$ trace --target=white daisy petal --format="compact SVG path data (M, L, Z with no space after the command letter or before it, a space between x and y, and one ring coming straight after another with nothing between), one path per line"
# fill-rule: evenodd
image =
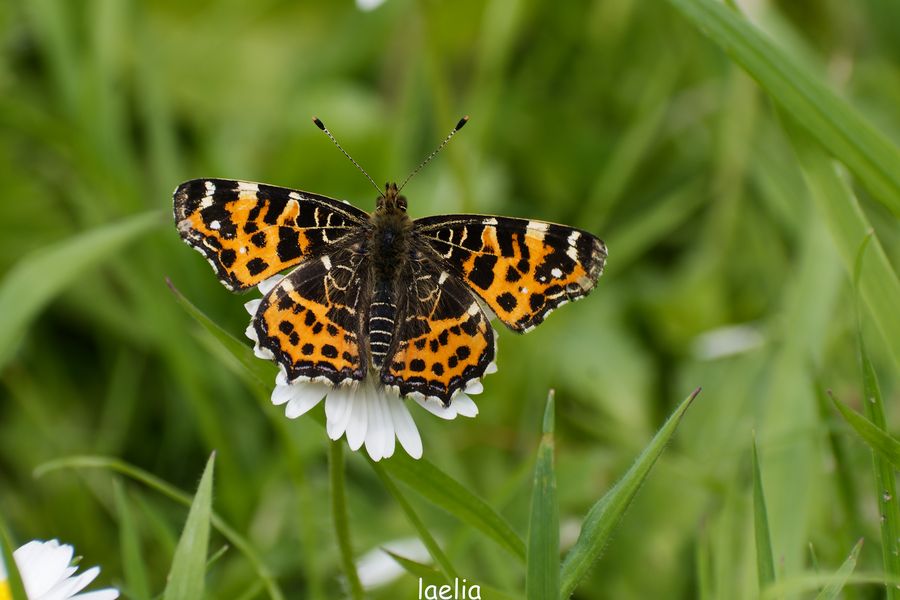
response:
M262 301L261 297L249 301L244 304L244 308L251 316L255 316L257 312L258 308Z
M346 429L346 435L348 444L351 449L355 451L359 449L365 440L368 427L369 411L369 404L375 401L368 392L367 386L362 386L350 401L351 413Z
M392 456L395 450L397 437L396 429L391 414L391 410L390 403L395 400L386 396L380 404L379 409L380 409L383 426L382 434L382 457L385 458ZM402 402L398 397L395 401Z
M304 414L319 404L319 403L326 395L328 391L328 387L320 383L305 382L292 384L290 387L292 394L285 411L287 418L294 419Z
M65 600L72 597L88 585L98 576L100 571L99 567L93 567L76 576L68 578L64 581L60 582L49 592L41 597L41 600Z
M422 444L420 435L413 419L404 401L400 397L391 396L388 399L392 420L397 439L401 445L411 458L418 459L422 457Z
M361 390L361 395L364 395L367 414L368 426L364 442L366 451L373 460L377 462L382 458L381 449L381 431L383 426L380 420L380 415L378 407L381 400L381 393L367 385L365 390Z
M455 407L452 403L448 406L444 406L442 402L434 398L422 399L416 398L416 401L424 408L433 414L445 420L452 420L458 415Z
M372 385L368 391L369 400L368 404L369 412L369 427L365 442L367 452L374 461L378 461L387 456L386 452L389 438L392 442L394 437L393 426L385 412L387 405L386 391L377 390Z
M352 406L355 395L352 390L342 387L338 387L328 394L326 401L326 411L328 402L334 398L339 410L335 414L334 418L328 417L326 421L326 430L331 440L338 440L346 431L352 417Z
M283 275L276 274L260 282L257 286L261 294L266 295L274 288L281 279L283 279Z
M119 597L119 593L117 590L110 588L79 594L75 600L114 600Z
M484 372L484 374L492 374L497 372L498 368L495 362L490 362L492 363L489 363Z
M13 555L28 597L32 600L113 600L119 597L119 592L112 587L83 594L78 593L93 581L98 575L100 571L99 567L93 567L76 576L77 567L70 566L74 552L72 545L60 544L56 539L45 542L37 540L28 543L16 550Z
M280 385L276 383L276 384L271 395L271 401L273 405L278 406L285 404L293 397L294 393L290 385L282 384Z
M70 576L75 571L68 571L74 552L73 546L66 544L61 545L56 539L47 542L33 541L15 551L14 558L19 569L29 597L38 598L49 592L54 585Z
M452 399L452 404L455 408L458 415L466 417L473 418L478 414L478 408L474 401L465 393L460 393Z
M346 396L341 393L341 388L331 389L326 397L325 409L327 422L329 422L337 420L338 416L343 413L345 407Z
M480 380L471 380L467 385L464 391L465 394L469 394L476 395L482 393L484 388Z

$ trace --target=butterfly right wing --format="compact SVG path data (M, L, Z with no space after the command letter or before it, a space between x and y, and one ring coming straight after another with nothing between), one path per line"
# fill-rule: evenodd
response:
M486 315L466 284L454 275L446 273L429 248L419 248L406 266L405 288L399 300L391 347L381 371L382 383L397 390L402 395L416 395L421 398L435 398L448 406L455 395L492 370L496 352L494 332Z
M321 254L332 244L366 222L368 214L341 201L305 192L274 186L226 179L195 179L182 184L174 191L174 214L178 230L183 240L206 257L219 279L229 290L236 291L249 288L310 256Z
M414 234L429 245L449 271L462 279L491 309L506 326L517 332L528 332L542 322L553 310L567 302L583 298L592 290L603 271L607 254L606 245L591 233L563 225L508 217L472 215L440 215L415 220Z

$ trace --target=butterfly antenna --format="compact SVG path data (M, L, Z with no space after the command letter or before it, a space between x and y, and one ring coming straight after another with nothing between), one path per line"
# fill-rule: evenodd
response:
M332 134L325 126L323 122L317 117L313 117L312 119L316 126L326 134L336 146L352 163L372 184L379 193L380 197L384 195L384 193L381 189L369 175L343 148L338 142Z
M444 139L436 149L423 160L421 164L412 171L398 188L398 192L403 189L407 182L414 176L438 154L449 142L452 138L467 122L469 117L465 116L459 120L459 121L454 128Z

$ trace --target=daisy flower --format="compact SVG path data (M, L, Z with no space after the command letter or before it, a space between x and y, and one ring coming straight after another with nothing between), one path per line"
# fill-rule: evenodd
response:
M346 435L349 447L355 451L364 446L370 457L376 461L393 456L397 442L412 457L417 459L422 456L422 443L418 430L404 398L395 391L380 384L374 375L369 374L365 380L350 385L336 386L318 382L300 381L289 381L284 368L280 364L271 398L274 405L284 406L287 418L295 419L313 408L325 399L326 430L330 439L337 440ZM478 414L478 409L471 397L484 391L481 382L474 379L466 388L455 395L448 406L433 398L410 397L429 412L443 419L451 420L459 416L472 418ZM252 321L244 334L254 342L254 352L257 357L268 360L276 360L271 351L260 346ZM276 275L260 283L257 287L264 297L283 276ZM254 317L261 302L259 298L245 303L245 310ZM491 362L484 374L494 373L498 368Z
M95 566L76 576L77 567L72 565L74 550L70 544L60 544L56 539L44 542L37 540L31 541L14 551L13 556L29 600L112 600L119 597L118 589L110 588L84 593L78 593L93 581L100 572L100 568ZM0 561L0 600L7 600L12 597L6 574Z

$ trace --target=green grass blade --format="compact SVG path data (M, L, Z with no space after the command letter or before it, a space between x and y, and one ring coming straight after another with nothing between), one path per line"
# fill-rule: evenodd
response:
M117 250L163 222L162 213L154 211L136 215L120 221L77 234L57 244L38 250L20 260L0 282L0 314L4 315L0 322L0 369L10 360L21 337L35 316L65 288L75 283L85 271L117 254Z
M11 600L29 600L26 594L17 566L15 562L13 553L15 549L12 539L5 523L0 514L0 564L0 570L5 566L6 578L4 583L0 578L0 591L3 585L8 585Z
M560 591L559 534L559 515L554 464L554 408L554 393L552 389L548 395L543 422L543 433L536 460L532 497L530 522L528 536L528 549L526 565L526 595L529 600L542 600L559 597Z
M860 539L852 549L850 554L841 566L836 573L837 579L828 583L817 596L815 600L836 600L846 584L848 579L855 569L864 540Z
M212 453L206 465L188 515L186 523L176 548L162 600L196 600L204 597L205 580L211 513L215 453Z
M856 111L786 53L775 45L753 26L723 4L708 0L668 0L680 13L746 70L775 101L779 104L832 155L850 168L872 195L900 216L900 150Z
M191 506L192 501L189 495L150 473L118 459L104 456L76 455L50 461L37 466L33 472L35 479L54 471L64 469L81 469L100 468L120 473L153 489L167 497L185 506ZM248 540L241 535L218 515L212 511L211 523L229 542L245 556L265 585L270 598L274 600L284 600L284 596L268 567L264 564Z
M329 443L329 469L331 490L332 512L332 518L345 576L348 581L352 597L356 600L362 600L365 596L356 567L352 545L350 538L350 531L345 492L345 473L342 440L336 440Z
M873 584L900 585L900 580L892 580L888 578L881 572L860 572L845 574L839 571L831 573L802 573L781 579L759 596L760 600L775 600L788 597L799 597L808 592L819 591L836 582L843 582L846 592L850 591L847 585L864 585L869 586Z
M900 501L897 497L894 470L890 461L886 459L883 452L873 451L873 464L875 479L875 497L879 507L883 565L885 574L895 579L900 578ZM886 423L882 396L875 372L867 353L860 328L859 339L866 413L872 425L886 435ZM900 589L893 585L886 585L886 597L890 600L900 599ZM896 439L894 441L890 448L896 448Z
M217 341L223 346L252 377L252 382L258 385L259 389L269 395L274 384L275 368L271 362L259 359L253 353L253 349L245 342L235 337L216 323L186 298L174 285L171 281L167 279L167 284L179 303L186 311L192 317Z
M387 549L381 548L387 554L405 570L413 576L420 579L424 585L440 585L445 583L445 577L439 570L430 565L425 564L406 558Z
M146 568L146 562L142 556L139 535L136 522L133 518L127 497L120 481L116 478L113 482L114 497L119 524L119 540L122 563L126 586L129 596L135 600L150 600L151 595Z
M831 400L835 407L854 430L870 447L874 452L885 460L894 465L895 468L900 469L900 442L878 427L871 421L836 398L832 395Z
M700 391L699 387L678 407L645 448L629 470L591 509L584 520L578 540L566 556L562 566L561 579L561 598L569 598L578 584L585 576L593 563L601 554L613 531L675 431L684 414Z
M768 518L758 458L756 439L752 443L753 496L754 524L757 570L759 589L764 590L775 581L774 563Z
M375 472L379 477L385 487L406 515L408 520L416 530L420 538L434 560L446 580L452 582L453 579L458 577L458 572L438 544L427 527L401 492L388 474L381 465L369 459L370 464Z
M857 289L894 359L896 365L900 365L900 313L897 309L900 304L900 283L882 246L847 182L837 174L833 161L787 118L784 121L812 197L824 219L839 252L846 271L858 281ZM863 253L861 246L868 246Z
M480 531L523 562L525 561L525 545L521 538L511 527L506 520L497 513L483 500L471 492L458 482L438 469L431 463L424 459L415 460L404 454L398 454L383 463L387 471L395 478L403 482L433 504L443 509L464 523Z

